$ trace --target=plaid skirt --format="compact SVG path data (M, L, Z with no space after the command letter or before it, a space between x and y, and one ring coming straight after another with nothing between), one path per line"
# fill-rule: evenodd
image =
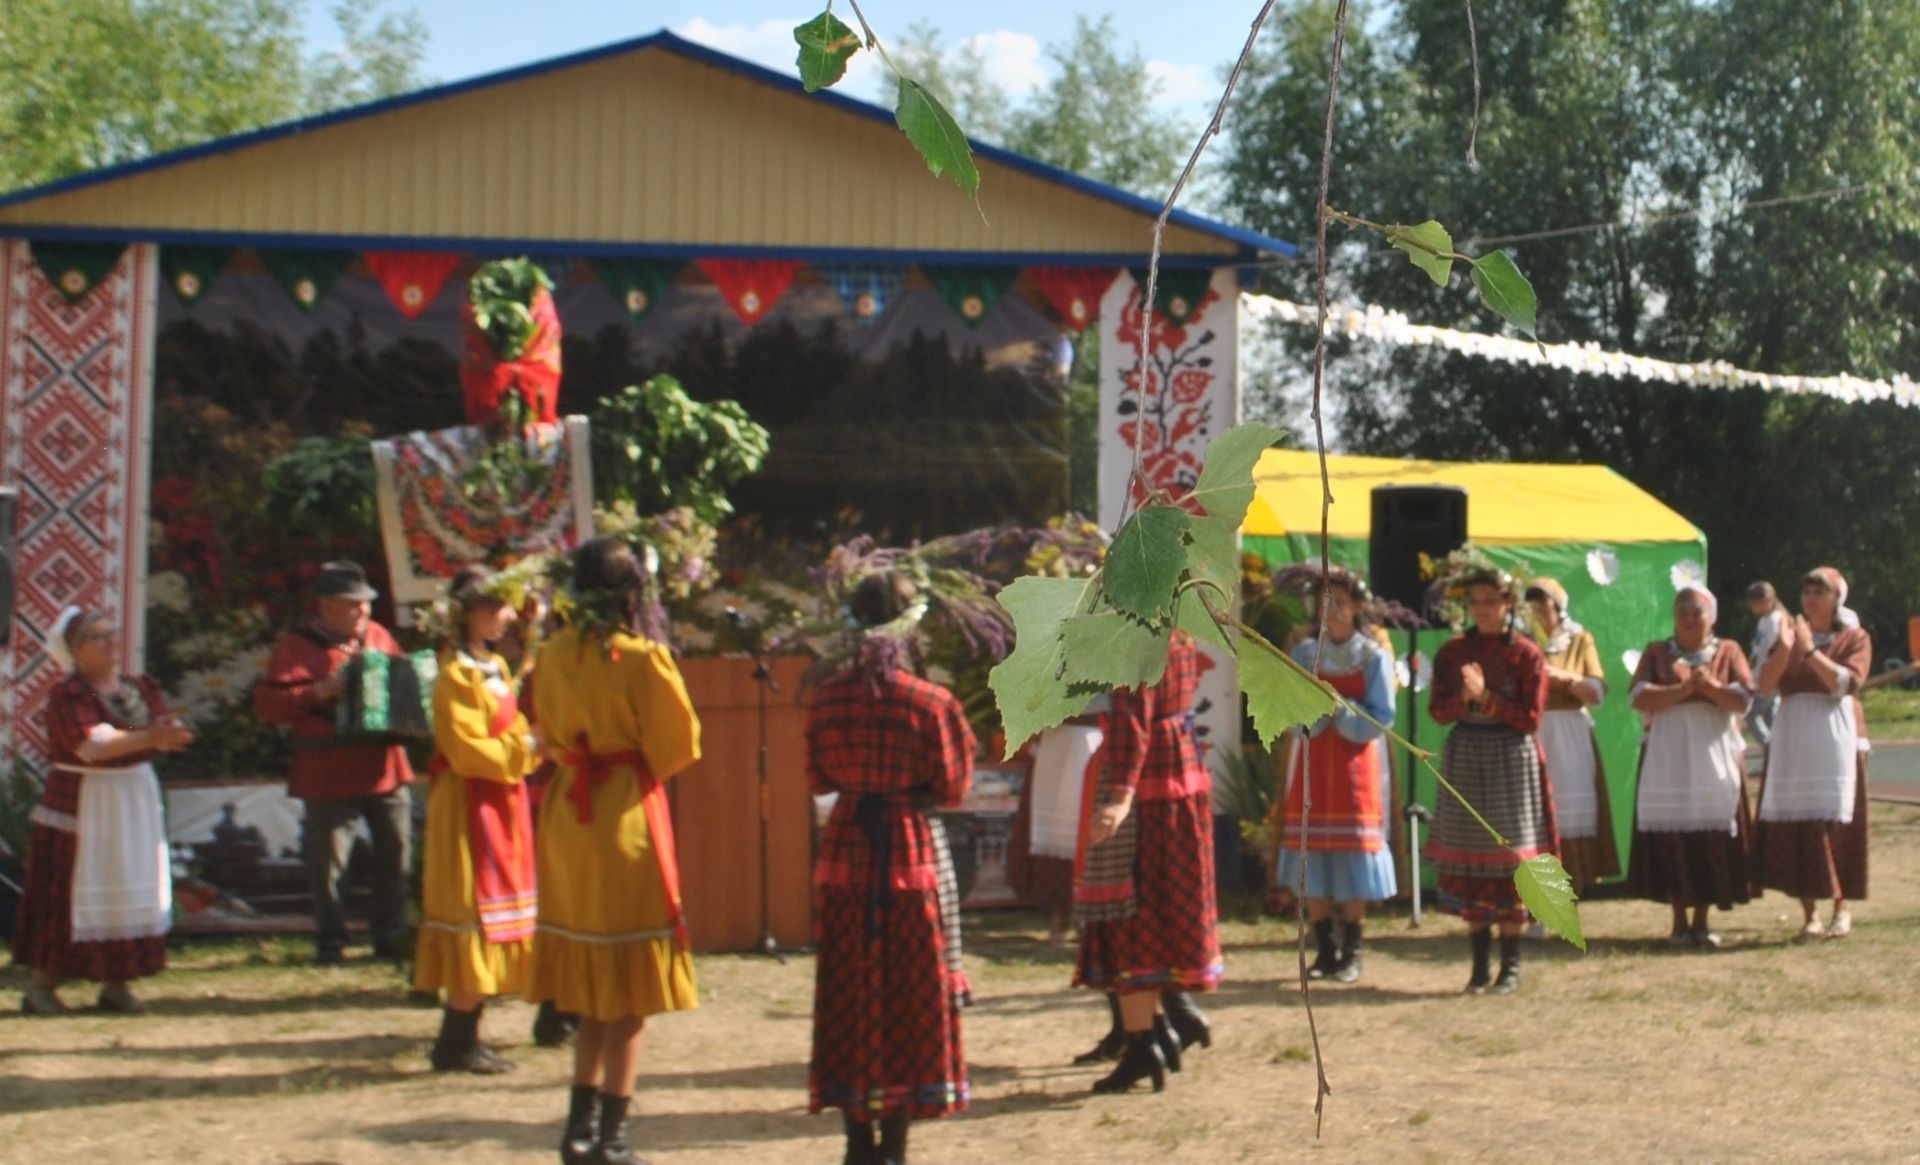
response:
M1540 853L1559 852L1550 785L1536 740L1500 726L1459 723L1451 730L1442 753L1442 771L1455 788L1506 838L1511 848L1501 847L1453 797L1442 791L1437 795L1433 833L1425 852L1436 868L1439 891L1437 909L1474 921L1523 922L1528 916L1511 881L1517 863Z
M1073 981L1074 985L1126 994L1170 989L1211 990L1224 975L1218 928L1210 794L1201 791L1181 799L1136 801L1127 820L1137 822L1137 848L1134 868L1135 908L1129 915L1085 922Z
M47 974L56 979L85 979L103 982L122 982L155 975L166 967L166 936L79 942L72 940L72 883L78 837L72 831L36 823L30 831L27 848L24 895L13 945L13 963Z

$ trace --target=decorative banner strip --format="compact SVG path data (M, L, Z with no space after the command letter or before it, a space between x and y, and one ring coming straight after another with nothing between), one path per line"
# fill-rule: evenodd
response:
M1100 299L1117 275L1113 268L1083 267L1035 267L1027 269L1027 274L1046 300L1073 332L1082 331L1097 318Z
M903 271L898 268L858 265L818 265L813 269L837 294L857 323L868 324L879 318L897 293L903 281Z
M127 246L121 243L87 243L32 240L31 255L47 280L70 305L80 303L96 285L114 270Z
M165 246L160 249L160 268L162 279L183 304L191 306L209 289L234 252L231 248L192 246Z
M644 318L662 299L687 265L685 259L655 259L612 257L595 257L588 260L589 265L607 291L636 320Z
M1199 308L1212 280L1213 273L1210 269L1196 268L1173 268L1161 267L1155 281L1154 310L1176 326L1184 326L1191 315ZM1131 268L1130 272L1144 293L1148 281L1148 268Z
M1326 331L1393 344L1433 347L1505 363L1550 367L1581 375L1614 377L1718 389L1752 387L1798 395L1820 395L1850 403L1887 400L1906 407L1920 407L1920 382L1901 374L1890 380L1869 380L1842 374L1831 376L1778 375L1740 369L1722 361L1684 364L1600 349L1597 344L1537 344L1526 340L1409 323L1406 316L1371 305L1366 307L1330 306ZM1239 302L1249 318L1312 326L1317 314L1314 306L1243 292Z
M699 259L697 265L717 287L727 301L748 325L754 325L777 303L803 265L800 261Z
M260 257L273 277L303 310L311 312L358 257L355 252L345 251L297 249L281 250L259 250Z
M407 319L415 319L431 304L462 261L462 256L456 253L371 251L364 255L369 270L395 305Z
M993 307L1018 276L1020 269L1012 266L937 266L921 265L920 271L936 288L963 322L970 327L978 327L990 313Z

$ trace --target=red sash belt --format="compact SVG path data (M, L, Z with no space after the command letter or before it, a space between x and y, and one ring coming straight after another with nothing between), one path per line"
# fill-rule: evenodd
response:
M583 826L594 821L593 790L610 778L615 768L633 767L642 798L642 806L662 880L674 935L683 950L690 948L679 882L675 837L665 786L652 775L646 756L639 750L597 754L591 751L586 735L577 736L574 748L561 751L560 760L576 773L566 795Z

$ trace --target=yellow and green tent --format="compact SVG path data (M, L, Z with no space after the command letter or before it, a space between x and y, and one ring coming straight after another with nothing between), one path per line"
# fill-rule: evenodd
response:
M1330 455L1327 466L1334 503L1327 514L1330 560L1367 576L1372 492L1376 486L1446 485L1468 491L1468 539L1503 566L1524 562L1534 576L1551 576L1567 587L1570 614L1594 634L1606 670L1607 699L1593 711L1611 797L1613 822L1624 864L1631 838L1640 720L1627 701L1634 661L1648 643L1671 635L1671 606L1676 577L1705 578L1707 542L1698 527L1608 467L1593 465L1446 462ZM1244 547L1274 567L1319 560L1321 481L1317 455L1311 451L1269 450L1256 467L1256 493L1243 527ZM1419 746L1438 750L1445 731L1427 718L1422 697L1415 729ZM1451 633L1444 628L1419 633L1418 649L1428 660ZM1413 786L1420 804L1434 805L1432 779L1421 772ZM1408 734L1410 693L1402 688L1397 730ZM1403 660L1410 644L1407 632L1393 633ZM1395 772L1407 772L1401 756Z

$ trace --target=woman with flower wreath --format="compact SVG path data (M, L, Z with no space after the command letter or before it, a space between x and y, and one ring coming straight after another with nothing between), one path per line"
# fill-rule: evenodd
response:
M129 981L157 974L166 966L166 936L171 926L171 874L158 784L151 762L156 755L186 748L194 732L169 712L158 683L146 676L122 676L114 621L101 610L68 606L51 626L46 650L69 674L49 692L45 716L52 762L46 785L29 819L24 900L13 946L13 962L32 971L21 1009L28 1015L59 1015L69 1010L55 992L62 979L82 978L103 983L96 1005L103 1012L133 1014L146 1009L128 987Z
M439 606L445 642L432 695L436 750L430 770L422 869L422 899L413 982L417 990L446 992L442 1026L430 1057L434 1070L495 1074L515 1067L478 1039L482 1010L487 997L526 993L536 920L533 831L526 777L536 763L535 744L526 716L520 711L509 666L494 648L517 618L513 607L491 588L492 578L483 567L466 567L454 575Z
M1650 720L1641 756L1628 893L1669 905L1673 913L1669 944L1713 949L1720 941L1707 924L1710 907L1728 910L1751 899L1747 846L1753 827L1746 796L1746 747L1739 721L1750 705L1753 682L1744 653L1737 643L1713 635L1718 600L1702 586L1688 582L1673 598L1673 637L1646 645L1636 669L1631 690L1632 707Z
M1869 842L1864 718L1855 695L1869 669L1872 649L1869 637L1846 602L1849 585L1835 568L1822 565L1803 577L1800 615L1782 624L1779 642L1758 679L1762 693L1779 692L1781 702L1769 745L1752 853L1753 880L1765 888L1778 889L1800 899L1804 918L1796 941L1847 937L1853 927L1848 902L1867 896ZM1820 899L1833 901L1831 920L1823 925L1816 910Z
M543 751L558 763L541 808L538 845L539 921L527 998L579 1015L571 1098L561 1146L562 1162L633 1165L628 1113L647 1016L697 1007L695 975L687 939L665 782L700 759L700 727L671 651L663 641L648 570L633 545L603 536L580 546L567 561L564 625L538 651L535 702Z
M1453 726L1443 748L1441 770L1448 781L1508 842L1502 846L1452 795L1438 797L1428 854L1437 869L1439 910L1460 916L1470 927L1472 968L1466 992L1506 994L1518 989L1520 973L1520 938L1530 918L1512 878L1519 861L1557 850L1553 799L1536 733L1545 709L1548 679L1544 655L1531 638L1517 633L1511 624L1514 599L1512 578L1494 567L1469 565L1446 590L1464 595L1469 627L1435 653L1428 708L1435 723ZM1490 972L1494 928L1498 927L1501 955L1498 980Z
M941 870L948 865L945 837L928 811L961 803L971 783L976 742L962 706L952 693L905 670L906 639L926 604L906 572L888 569L866 575L853 589L849 612L860 630L856 652L845 667L818 685L810 702L806 731L808 781L813 793L839 795L821 838L815 876L816 985L808 1109L842 1108L849 1165L904 1165L910 1121L941 1118L966 1108L970 1091L959 1022L968 987L943 912Z

